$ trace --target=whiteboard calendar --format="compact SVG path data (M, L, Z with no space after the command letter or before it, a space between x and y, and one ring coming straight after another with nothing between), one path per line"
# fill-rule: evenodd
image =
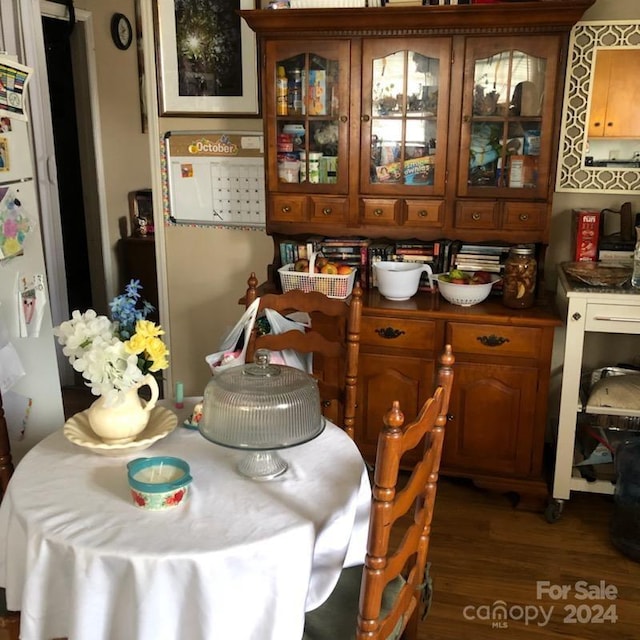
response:
M263 137L261 133L194 132L165 133L165 177L167 218L170 223L245 228L265 228L265 190Z

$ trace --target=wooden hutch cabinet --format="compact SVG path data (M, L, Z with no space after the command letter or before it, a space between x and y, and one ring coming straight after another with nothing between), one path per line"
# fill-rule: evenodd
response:
M277 286L278 244L283 238L315 235L432 240L445 238L467 242L535 243L541 265L549 238L551 208L569 30L595 0L543 0L532 2L390 8L274 10L241 11L242 16L257 34L266 150L267 230L276 245L270 276ZM538 301L532 309L509 311L496 297L469 309L449 304L437 294L420 293L407 302L392 302L381 297L375 288L365 292L361 344L357 441L365 456L372 460L382 417L395 398L410 421L433 388L435 364L445 342L451 342L456 359L456 375L442 465L442 473L473 478L478 485L521 494L523 505L547 496L542 464L553 331L561 319L547 301L540 281Z

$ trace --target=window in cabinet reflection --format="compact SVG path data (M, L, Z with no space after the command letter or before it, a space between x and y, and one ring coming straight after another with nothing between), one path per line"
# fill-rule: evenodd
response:
M546 70L546 61L519 51L505 51L489 57L476 60L474 69L473 104L470 142L468 183L472 186L527 188L537 187L542 105L544 94L544 81Z
M437 141L438 95L440 64L438 59L426 56L414 51L404 50L373 60L372 77L371 167L370 178L372 183L397 183L422 186L434 184L434 157Z

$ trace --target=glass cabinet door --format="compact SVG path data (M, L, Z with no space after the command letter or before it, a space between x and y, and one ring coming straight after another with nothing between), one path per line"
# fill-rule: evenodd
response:
M490 40L469 38L466 58L461 149L459 193L463 195L489 195L490 190L509 197L545 197L548 187L554 96L558 43L556 38L539 37L526 43L513 38Z
M450 57L450 40L435 38L428 41L407 39L397 40L366 40L363 46L363 68L361 190L365 193L443 195L445 181L446 131L448 120L448 108Z
M333 193L346 193L348 181L349 65L349 42L343 41L322 43L318 42L268 43L266 69L267 119L268 143L277 151L268 155L273 163L269 172L272 191L307 191Z

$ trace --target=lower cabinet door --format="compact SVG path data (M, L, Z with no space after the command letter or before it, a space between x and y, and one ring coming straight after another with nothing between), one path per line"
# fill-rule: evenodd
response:
M415 418L421 406L431 394L433 389L434 361L429 359L398 356L366 354L361 353L359 361L358 400L358 410L356 424L356 441L365 459L371 462L375 460L378 435L383 426L383 418L390 408L394 400L398 400L405 419L405 424ZM403 465L411 466L414 461L408 458L403 460Z
M449 408L450 419L446 426L442 463L443 473L447 470L527 477L531 472L532 451L544 443L534 443L535 415L537 400L538 372L536 368L490 364L466 363L457 360L454 366L455 375Z

